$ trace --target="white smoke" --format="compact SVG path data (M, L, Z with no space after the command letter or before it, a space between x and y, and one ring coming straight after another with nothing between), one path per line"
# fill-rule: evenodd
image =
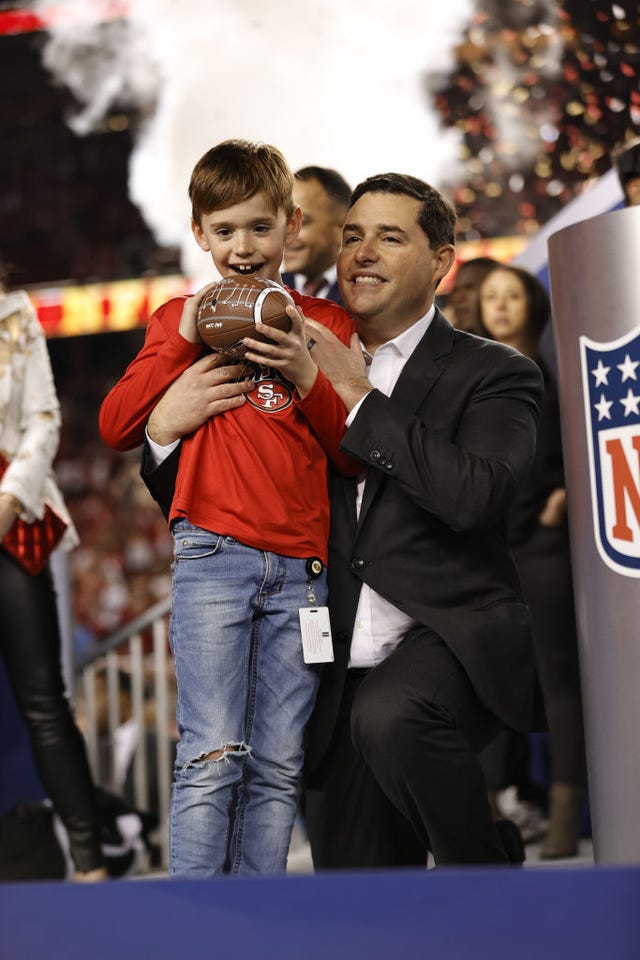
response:
M451 52L472 12L473 0L448 0L445 4L411 0L317 0L308 6L288 0L246 0L241 4L212 0L129 0L125 19L106 23L86 22L91 0L35 0L40 13L63 6L78 9L78 16L52 25L43 59L54 76L71 87L83 108L73 122L77 133L87 132L113 103L140 105L147 115L130 162L130 194L160 243L179 245L183 251L183 270L193 278L211 277L211 263L191 239L186 189L193 163L214 143L232 136L277 144L294 169L309 163L337 168L353 185L367 175L392 169L416 175L435 183L455 165L458 137L454 131L443 132L425 91L425 73L452 67Z
M529 94L523 79L528 72L535 70L546 84L561 71L564 42L558 29L559 8L557 3L547 2L544 9L546 21L529 27L526 31L530 43L536 43L535 55L523 62L517 61L507 43L493 45L491 61L477 72L487 90L486 110L491 117L496 131L495 140L503 146L501 160L507 168L520 169L533 162L539 154L545 126L551 131L551 114L546 99L537 99ZM538 89L542 91L544 85L539 84ZM560 132L553 127L556 136Z

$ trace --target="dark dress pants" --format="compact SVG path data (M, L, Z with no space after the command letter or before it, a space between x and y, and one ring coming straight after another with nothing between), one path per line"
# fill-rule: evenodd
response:
M60 662L60 640L54 590L49 569L34 577L0 549L0 652L17 705L29 732L36 766L44 787L68 833L72 857L78 870L88 873L102 864L96 801L83 738L75 723L65 691Z
M437 864L504 864L508 861L488 805L486 781L476 754L502 729L499 720L480 703L462 667L441 638L423 626L411 630L396 651L370 671L350 671L332 743L320 767L306 780L305 801L307 826L315 869L370 867L425 866L430 849Z

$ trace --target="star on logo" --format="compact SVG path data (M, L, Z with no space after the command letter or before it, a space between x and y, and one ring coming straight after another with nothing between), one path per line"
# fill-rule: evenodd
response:
M630 378L635 380L637 379L635 371L640 364L640 362L636 362L632 361L629 354L627 352L623 364L616 365L622 374L622 381L623 383Z
M603 385L608 386L608 374L611 368L603 365L602 359L599 359L597 367L590 371L595 378L594 388Z
M625 418L631 413L640 414L639 406L640 402L640 395L634 395L630 387L628 392L625 398L624 398L619 401L625 408Z
M613 403L612 401L607 401L605 396L602 394L598 403L593 406L598 412L598 423L604 419L611 419L610 409Z

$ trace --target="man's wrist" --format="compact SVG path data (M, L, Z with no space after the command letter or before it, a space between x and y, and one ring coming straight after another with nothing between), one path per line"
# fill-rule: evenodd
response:
M155 417L156 411L153 411L147 423L146 433L148 438L161 447L176 443L181 438L182 434L172 430L163 422L161 417Z
M177 433L147 426L147 437L159 446L164 447L177 443L181 439L181 435L175 435Z
M365 376L361 378L341 381L334 384L334 388L343 401L348 413L362 401L373 388Z

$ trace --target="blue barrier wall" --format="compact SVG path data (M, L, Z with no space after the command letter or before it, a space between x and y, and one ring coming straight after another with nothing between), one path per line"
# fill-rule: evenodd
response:
M640 868L450 870L327 874L317 876L203 881L132 880L85 886L62 883L0 886L0 957L4 960L206 960L347 960L461 960L466 957L493 960L603 960L637 960L640 955Z

